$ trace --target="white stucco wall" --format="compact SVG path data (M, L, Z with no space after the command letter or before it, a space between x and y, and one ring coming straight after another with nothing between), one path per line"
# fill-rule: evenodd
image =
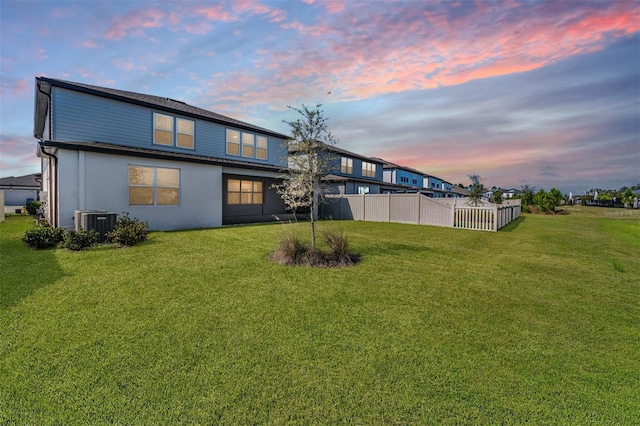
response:
M162 160L158 160L78 151L58 150L59 172L59 192L60 226L70 228L74 226L73 218L75 210L106 210L117 213L129 212L132 217L148 221L150 230L171 230L218 227L222 225L222 168L218 166ZM175 168L180 169L180 201L178 206L130 206L128 199L128 165Z

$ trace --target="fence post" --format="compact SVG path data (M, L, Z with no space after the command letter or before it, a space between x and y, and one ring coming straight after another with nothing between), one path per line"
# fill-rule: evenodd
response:
M362 220L365 221L366 221L366 199L365 195L367 195L363 193L362 196Z
M496 232L498 231L498 208L496 205L494 208L493 206L494 214L494 224L493 231Z
M456 208L457 204L455 201L451 207L451 227L454 228L455 228L455 224Z
M420 192L417 192L417 199L418 203L417 220L417 224L420 225L421 223L421 202L422 204L421 196Z

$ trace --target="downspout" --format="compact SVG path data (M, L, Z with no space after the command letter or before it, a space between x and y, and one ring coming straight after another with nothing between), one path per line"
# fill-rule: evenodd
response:
M51 224L54 228L58 226L57 214L58 192L57 167L58 163L58 159L56 155L46 152L44 148L40 145L40 152L49 158L49 176L52 182L50 182L50 193L53 192L54 193L49 195L49 199L51 200L53 205L49 207L49 215L52 222ZM53 161L53 165L56 167L52 167L52 159ZM54 169L56 173L51 173Z
M52 206L49 206L49 214L52 226L57 227L58 225L58 181L57 177L58 169L58 159L56 155L49 153L40 145L39 146L40 152L49 158L49 176L52 182L50 182L50 192L49 199L52 200ZM48 112L51 111L51 95L41 89L41 85L37 84L38 92L43 95L48 99ZM43 135L39 139L41 144L44 142ZM50 112L48 119L51 121L52 112ZM51 132L51 122L49 122L49 132ZM51 172L55 169L55 174ZM51 138L50 133L47 137ZM53 164L56 167L52 167L52 162Z

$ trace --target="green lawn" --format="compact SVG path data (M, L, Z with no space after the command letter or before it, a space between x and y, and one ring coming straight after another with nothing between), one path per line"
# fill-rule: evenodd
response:
M575 207L568 216L527 215L497 233L409 225L354 222L320 222L320 230L344 230L354 250L362 256L359 265L336 270L278 266L265 259L283 233L295 231L305 238L308 225L260 225L180 232L153 232L145 243L126 250L103 246L79 253L57 249L34 252L19 240L33 221L13 215L0 225L0 424L341 424L637 424L640 418L640 214L610 215L611 210Z

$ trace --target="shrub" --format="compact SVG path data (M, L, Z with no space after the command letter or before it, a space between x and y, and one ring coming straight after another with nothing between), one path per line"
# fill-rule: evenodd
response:
M329 251L326 256L327 260L338 265L349 265L354 263L355 257L350 251L349 253L347 237L342 233L330 232L325 235L327 243L329 247Z
M132 246L146 239L148 235L148 221L141 221L136 218L130 218L128 213L123 213L118 219L114 229L106 235L108 241L124 246Z
M327 267L351 265L357 262L358 256L349 252L347 239L344 234L336 233L327 233L326 238L329 248L328 252L312 249L300 241L293 235L288 235L280 241L278 247L268 256L272 261L284 265L301 265L315 267Z
M293 235L288 235L280 241L278 246L275 251L270 254L270 259L275 262L284 265L293 265L304 264L306 261L306 255L309 250L307 246L301 242L298 238Z
M22 240L31 248L40 249L48 248L57 246L64 239L64 230L61 228L55 228L45 224L45 225L38 226L30 230L26 231L25 235Z
M82 227L79 231L69 231L64 234L64 238L60 245L64 248L75 251L84 250L82 249L88 248L96 244L98 240L98 233L94 230L85 231Z
M40 208L41 204L39 201L35 200L34 201L30 201L26 204L26 208L27 212L31 215L35 215L37 214L37 210Z

